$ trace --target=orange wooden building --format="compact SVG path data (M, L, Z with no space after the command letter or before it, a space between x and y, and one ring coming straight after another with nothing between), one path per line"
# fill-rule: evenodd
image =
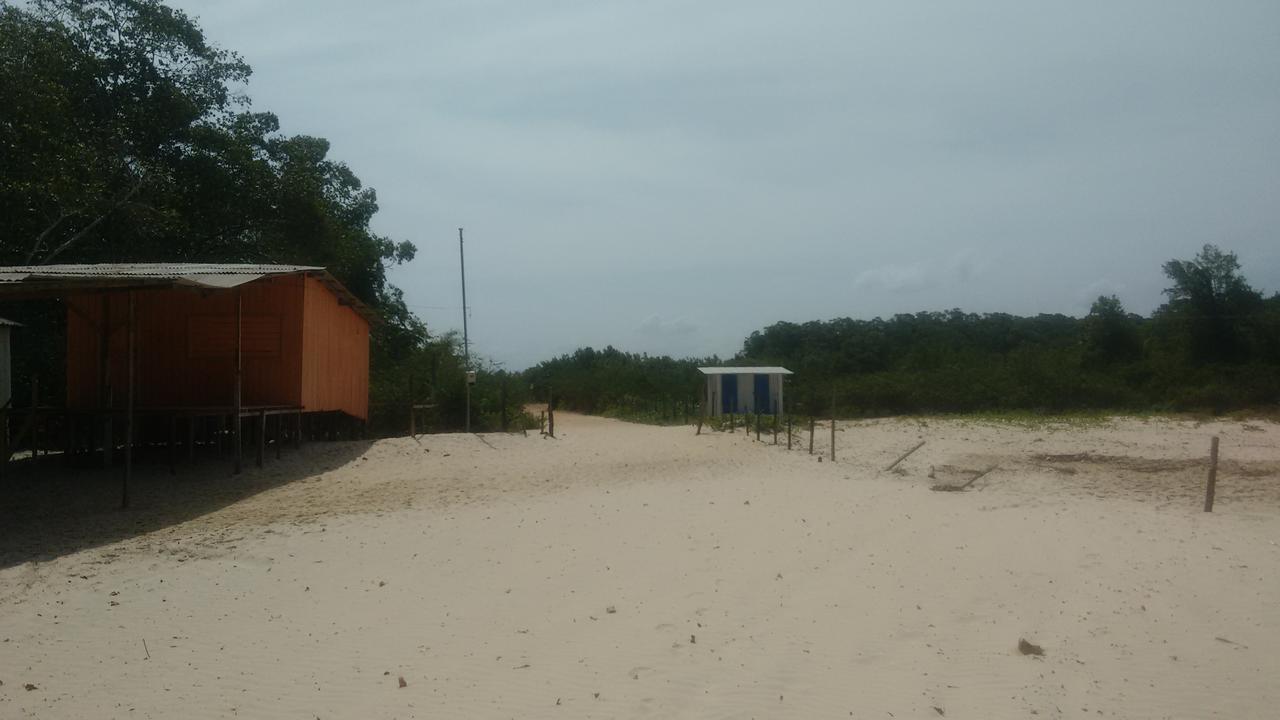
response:
M219 274L220 281L245 280L230 288L176 286L134 290L137 368L136 406L140 411L227 406L234 404L238 312L242 370L241 404L245 407L295 408L305 413L338 411L363 421L368 418L369 326L368 310L321 268L249 266L244 272ZM67 295L67 406L74 410L124 406L123 392L127 385L127 333L103 329L126 327L128 300L118 293Z
M188 449L194 449L198 427L215 422L211 435L231 434L238 470L243 447L242 418L255 420L259 464L267 430L267 418L274 417L276 451L285 432L300 440L304 414L343 416L360 423L368 419L370 324L377 316L322 267L277 265L136 263L0 267L0 299L59 298L67 307L66 408L69 453L82 448L85 435L93 435L88 451L100 446L107 463L114 447L124 445L126 489L133 446L167 424L171 453L178 424L185 421ZM92 431L76 436L76 429L86 424ZM122 419L124 427L123 443L116 432ZM285 418L292 416L293 428L285 428ZM135 429L135 415L146 422Z

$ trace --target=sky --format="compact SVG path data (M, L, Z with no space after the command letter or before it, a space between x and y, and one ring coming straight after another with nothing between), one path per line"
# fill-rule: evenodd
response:
M1248 281L1269 294L1280 290L1280 2L1154 0L1042 2L975 0L609 2L605 0L180 0L214 44L240 53L255 70L247 90L255 109L278 113L285 133L320 135L380 198L374 231L418 245L417 259L389 273L411 307L437 334L462 327L457 228L465 228L469 330L473 351L514 371L585 345L678 356L734 355L747 335L772 323L940 310L1083 315L1099 294L1116 294L1130 311L1147 314L1162 302L1163 261L1190 258L1207 242L1238 253Z

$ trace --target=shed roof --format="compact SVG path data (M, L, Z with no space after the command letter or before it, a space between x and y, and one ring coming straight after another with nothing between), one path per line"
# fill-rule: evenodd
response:
M230 289L266 277L299 274L315 275L344 303L369 320L377 321L376 314L321 266L221 263L100 263L23 266L0 266L0 299L19 298L55 297L72 293L114 290L183 287L198 289Z
M701 367L697 369L706 375L745 374L766 374L791 375L795 373L785 368L777 366L750 366L746 367Z

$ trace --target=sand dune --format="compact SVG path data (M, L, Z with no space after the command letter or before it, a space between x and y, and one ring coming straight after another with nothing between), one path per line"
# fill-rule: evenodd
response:
M309 446L237 479L213 462L173 478L156 468L143 474L130 512L111 511L111 478L21 481L0 517L0 718L632 718L778 718L1275 717L1280 700L1280 428L1275 424L1121 420L1101 425L1010 426L958 420L889 420L841 424L835 464L735 433L704 433L557 414L558 438L450 435ZM1221 435L1223 460L1216 513L1200 513L1208 437ZM997 468L961 492L931 492L993 466ZM927 443L891 473L883 468L922 438ZM1044 648L1042 657L1019 652L1022 639Z

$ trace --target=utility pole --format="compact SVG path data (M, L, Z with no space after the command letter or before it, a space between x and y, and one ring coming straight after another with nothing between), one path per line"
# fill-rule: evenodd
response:
M467 311L465 276L465 256L463 248L463 228L458 228L461 273L462 303L464 334L464 380L466 399L465 431L470 434L471 428L470 406L471 384L470 379L469 346L467 326Z

